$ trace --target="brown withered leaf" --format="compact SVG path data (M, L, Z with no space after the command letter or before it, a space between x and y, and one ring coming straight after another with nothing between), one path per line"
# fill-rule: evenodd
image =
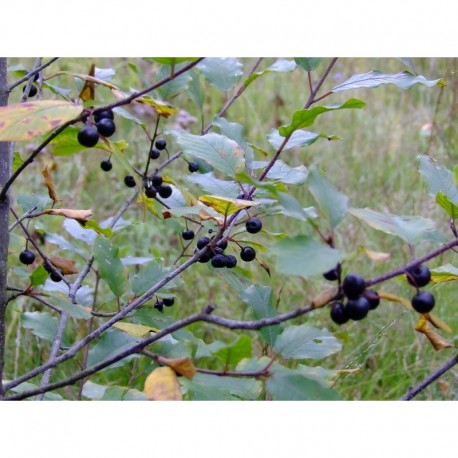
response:
M160 356L158 359L158 362L163 365L171 368L178 374L186 377L191 380L197 371L190 358L185 357L172 359L165 358Z
M431 327L427 319L423 316L421 316L415 328L416 331L421 333L425 335L429 340L433 347L436 352L444 348L454 348L455 346L450 342L445 339L437 333L431 329Z
M85 80L85 83L79 95L80 98L85 102L89 100L94 100L95 98L95 85L93 81ZM96 64L92 63L88 74L90 77L94 77L95 73L95 65Z
M442 394L445 398L449 398L450 394L450 384L443 380L439 380L436 382Z
M364 252L368 257L370 259L375 262L383 262L387 261L390 257L390 253L381 252L377 252L366 248L364 246L360 246L357 250Z
M425 313L424 316L431 324L437 328L442 330L448 333L452 333L452 330L445 322L434 315L435 314L429 313Z
M149 400L182 400L182 395L175 371L169 367L160 367L155 369L150 373L145 381L144 388L144 392Z
M313 308L319 308L324 306L328 303L335 297L338 292L338 287L336 286L331 288L330 288L320 293L316 296L313 299L311 304Z
M93 214L92 210L85 210L63 209L48 209L43 212L46 214L62 216L82 222L88 221Z
M53 202L54 203L56 202L57 198L55 191L54 185L51 174L48 168L48 166L44 166L46 167L42 170L42 174L44 178L45 186L47 187L49 196Z
M73 260L69 260L60 256L54 255L55 256L50 256L49 258L52 264L56 267L62 270L63 274L66 275L76 274L79 272Z
M261 259L257 259L257 261L266 272L270 278L271 274L271 273L269 265L264 261Z
M199 211L199 215L202 221L213 220L217 223L219 227L222 227L224 224L224 218L218 217L213 216L211 215L203 209Z

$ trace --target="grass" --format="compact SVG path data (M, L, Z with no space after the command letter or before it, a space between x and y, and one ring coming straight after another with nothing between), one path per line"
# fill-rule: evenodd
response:
M357 97L368 103L364 110L348 110L322 115L310 130L340 137L338 141L321 140L307 148L288 151L281 158L291 165L319 163L332 183L350 198L351 206L408 215L420 215L432 218L443 231L448 232L447 219L431 198L417 170L416 155L428 152L451 170L456 162L455 100L458 89L455 59L415 59L418 72L430 79L442 77L447 83L436 110L440 89L417 86L405 91L389 86L335 95L324 100L323 105ZM339 328L330 321L328 309L319 310L306 317L312 324L328 328L337 333L344 343L342 352L321 362L328 369L360 369L354 373L340 375L334 385L344 399L371 400L397 399L452 356L454 348L435 352L424 336L414 331L417 315L398 304L384 302L368 319ZM54 167L53 178L63 207L92 208L96 210L95 218L100 221L113 214L129 194L122 182L125 173L118 163L110 174L102 173L98 165L107 155L97 149L73 156L53 158L49 153L43 154L16 183L14 193L35 191L45 193L40 172L44 164ZM308 96L306 72L297 70L290 74L270 74L258 79L228 111L227 120L243 124L246 140L273 154L265 137L271 129L289 122L294 111L302 107ZM345 267L345 271L356 271L367 277L374 277L410 260L409 248L399 240L370 228L349 214L338 228L335 237L337 247L354 256ZM123 256L154 256L171 265L180 251L179 224L173 221L160 222L137 206L126 213L125 218L136 223L115 237ZM196 265L181 276L185 286L179 289L177 304L169 312L177 318L196 311L209 302L216 303L220 315L249 319L249 314L228 283L215 276L207 265ZM45 360L49 347L19 327L18 312L36 308L29 300L20 299L9 314L7 375L21 374ZM260 255L273 268L271 278L257 265L249 267L256 281L273 287L280 313L304 304L329 284L323 279L306 280L295 277L287 278L275 273L274 261L267 250ZM354 74L376 69L391 73L405 70L404 64L395 59L358 59L340 59L323 88L323 93ZM113 67L116 71L114 82L123 87L143 87L151 82L153 75L151 62L135 61L141 72L135 76L123 59L96 59L97 67ZM146 138L139 128L124 120L118 120L116 140L125 136L129 146L127 154L132 164L141 166L147 152ZM434 312L456 332L458 328L458 313L455 306L455 283L434 286L437 306ZM419 395L418 399L456 399L453 370ZM305 223L280 217L269 217L263 222L266 231L296 234L311 230ZM207 85L205 95L205 124L221 107L225 96ZM142 379L134 362L116 372L120 384L130 381L141 389ZM86 72L92 59L63 59L59 68L76 72ZM381 289L409 298L413 289L396 279L381 285ZM182 177L188 174L186 161L179 160L166 174L195 191ZM391 254L388 262L373 262L357 250L359 246ZM237 333L209 328L200 332L207 342L215 338L233 340ZM61 220L49 218L44 222L32 221L31 227L59 233ZM181 94L171 102L198 118L198 113L187 95ZM304 206L314 205L312 197L303 186L290 190ZM17 267L17 253L23 248L21 239L13 238L10 262ZM74 361L55 372L55 380L78 369ZM432 261L428 266L435 267L453 261L453 252ZM436 134L429 145L424 125L436 121ZM107 289L101 284L101 296L106 298L108 307L114 307L114 303ZM267 245L273 240L267 235L251 238ZM418 247L417 255L422 255L434 247L430 244ZM171 136L167 136L171 152L177 151ZM107 380L106 372L93 379L102 383ZM243 59L246 72L255 59ZM57 246L48 244L46 252L58 251ZM21 144L17 147L24 155L29 146ZM58 85L73 84L71 78L64 79ZM173 125L172 117L164 126L165 131ZM107 102L113 100L106 90L103 94ZM194 134L199 131L198 121L193 128ZM20 359L13 357L17 347ZM17 275L25 274L16 268Z

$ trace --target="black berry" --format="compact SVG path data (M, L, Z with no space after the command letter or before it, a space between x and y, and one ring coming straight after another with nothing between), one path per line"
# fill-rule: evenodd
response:
M96 127L92 125L87 125L78 131L78 141L82 146L89 147L93 147L98 143L99 139L99 133Z
M226 267L227 263L226 258L226 256L222 254L217 254L211 259L211 263L213 267L217 268L221 268Z
M114 114L112 110L110 109L106 110L105 110L95 113L94 116L94 120L97 124L98 123L103 119L108 119L113 120L114 118Z
M236 266L237 264L237 259L235 256L231 255L226 255L226 267L228 268L232 268Z
M110 171L112 168L112 164L110 160L111 159L105 159L107 160L103 160L100 164L101 169L106 172Z
M156 301L155 305L154 303L154 308L161 312L163 311L163 307L164 305L162 301Z
M168 297L170 298L163 298L162 302L163 302L164 305L169 307L173 305L174 303L174 298L172 297Z
M124 182L126 186L130 188L135 187L136 184L135 181L134 177L132 175L128 175L124 178Z
M250 217L246 222L246 229L249 233L254 234L259 232L262 228L262 223L260 219L255 217Z
M206 263L212 259L213 255L214 254L210 251L207 252L203 254L202 254L198 260L198 262L202 263ZM196 248L197 249L193 252L195 253L200 250Z
M163 180L162 176L158 175L153 175L151 178L152 185L156 187L158 187L163 184Z
M407 271L407 275L406 276L409 283L413 286L417 287L421 287L425 286L430 282L431 278L431 273L429 269L426 265L420 265L416 267Z
M340 272L341 270L340 265L339 263L336 267L324 273L323 272L323 276L326 280L331 281L335 281L339 279Z
M102 118L97 124L96 122L96 127L100 135L104 136L105 137L109 137L113 135L115 133L116 129L115 125L112 119L106 118Z
M155 143L155 147L159 150L164 150L166 148L167 144L166 140L162 138L160 139L158 139Z
M223 254L224 250L220 247L215 247L213 250L214 254Z
M245 193L243 193L239 194L236 198L237 199L243 200L247 200L251 201L254 199L251 197L245 196Z
M155 159L159 158L160 156L160 151L157 149L152 148L150 152L150 158L154 160Z
M161 197L165 199L171 196L173 191L171 186L167 185L160 185L157 189L158 192Z
M195 235L193 230L189 229L185 229L187 230L183 230L182 234L182 238L185 240L191 240L193 239Z
M343 303L337 302L332 305L330 314L331 318L336 324L341 325L347 322L350 318L348 314L347 310Z
M378 293L374 290L370 289L372 290L366 290L363 295L369 302L370 308L371 310L376 309L380 302L380 297Z
M60 277L64 274L62 272L60 269L56 269L50 273L50 279L54 282L59 282L63 279ZM60 271L60 276L59 274Z
M252 247L248 246L247 247L243 247L241 252L240 256L243 261L249 262L255 259L256 255L256 253L254 249Z
M33 97L37 94L38 90L36 86L33 84L32 84L29 91L28 97ZM26 86L23 87L23 92L25 92Z
M35 259L35 254L31 251L27 249L23 251L22 251L19 256L19 259L22 264L29 265L33 263Z
M188 164L188 168L189 172L193 173L198 171L199 169L199 164L196 162L191 162Z
M49 273L51 273L55 270L54 269L49 263L45 262L43 264L43 268Z
M413 308L419 313L429 313L434 307L435 303L435 299L432 293L428 291L423 291L416 294L412 299L411 303Z
M218 248L219 246L223 251L227 248L228 244L227 238L226 240L225 240L221 242L221 240L218 244Z
M155 197L157 193L155 188L153 187L148 187L146 188L145 189L145 195L149 198L153 198Z
M349 273L343 281L343 290L348 299L355 299L359 297L365 288L365 282L363 278L358 274L354 273Z
M355 320L360 320L366 317L370 309L370 305L368 300L364 296L360 296L355 299L350 299L347 301L346 310L350 319Z
M197 242L197 247L199 250L205 247L210 241L211 240L207 237L201 237Z

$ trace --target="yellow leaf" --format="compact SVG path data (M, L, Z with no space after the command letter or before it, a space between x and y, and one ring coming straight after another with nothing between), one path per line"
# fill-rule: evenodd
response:
M158 358L158 362L163 365L167 366L173 369L177 374L182 375L188 378L188 379L192 379L196 372L197 372L195 367L190 359L186 357L181 358L169 359L161 356Z
M182 395L175 371L169 367L160 367L153 370L145 380L144 391L149 400L182 400Z
M416 331L424 334L429 340L433 347L436 352L444 348L453 348L456 346L449 342L437 333L431 329L430 325L427 319L423 316L421 316L415 328Z
M403 304L403 305L412 310L413 310L410 300L407 299L393 294L381 291L377 291L381 299L383 299L387 300L391 302L395 302Z
M336 286L331 288L330 288L320 293L316 296L313 299L311 304L313 308L319 308L324 306L327 304L337 295L338 291L338 287Z
M54 266L62 270L63 274L66 275L76 274L80 271L76 268L75 261L71 260L55 255L48 258L50 259L50 260L53 265Z
M430 313L423 314L427 320L437 328L442 330L448 333L452 333L452 329L443 321L431 313Z
M152 107L156 112L160 116L167 118L178 113L179 110L171 105L167 102L154 99L146 95L135 100L136 102L146 104Z
M56 202L57 198L51 174L47 166L44 166L46 167L42 170L42 174L44 178L45 184L46 188L47 186L49 196L53 202Z
M95 91L94 82L92 81L85 81L85 83L79 95L80 98L85 102L89 100L94 100L95 98ZM90 68L89 75L89 76L94 77L95 71L95 65L93 62Z
M213 220L221 227L224 225L224 219L222 218L213 216L209 214L209 213L202 209L202 210L199 211L199 215L202 221Z
M259 205L261 202L256 202L248 201L240 199L233 199L216 196L209 195L205 195L198 198L202 203L212 208L219 213L228 216L239 210Z
M61 72L57 72L54 76L61 75L68 75L90 82L102 85L112 90L118 90L120 89L116 86L103 80L96 78L93 76L83 74L64 71L59 71Z
M84 222L88 220L93 214L93 210L85 210L63 209L47 209L42 213L53 215L62 216L79 221L83 221Z
M372 251L362 246L361 245L358 249L363 252L368 256L368 258L375 262L383 262L387 261L390 257L390 253Z
M50 131L75 118L82 112L83 106L64 101L50 100L42 100L38 101L15 104L4 107L0 107L0 141L26 141Z
M126 333L132 336L139 337L143 337L148 336L150 332L159 332L159 329L152 327L141 325L134 324L120 321L114 324L113 326Z

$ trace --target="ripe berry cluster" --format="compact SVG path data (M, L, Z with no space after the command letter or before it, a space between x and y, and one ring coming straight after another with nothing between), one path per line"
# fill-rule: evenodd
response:
M353 273L349 273L344 279L342 283L342 289L346 299L346 303L340 302L335 302L331 308L331 319L337 324L342 325L351 319L356 321L365 318L369 312L377 307L380 302L380 298L377 292L370 289L366 289L366 284L364 279L359 274ZM337 272L337 277L339 276L340 272ZM336 268L340 269L340 265Z
M157 194L162 198L166 199L171 196L173 191L172 187L166 184L163 184L163 180L162 176L158 175L154 175L147 180L145 186L144 185L145 195L149 198L155 198ZM125 179L125 184L130 187L136 186L134 180L133 182L133 177L129 176L127 177ZM128 177L132 177L133 184L132 186L126 182L126 180Z
M63 272L61 269L57 269L52 266L48 263L44 262L43 265L44 269L50 274L50 279L55 282L59 282L62 280ZM32 265L35 260L35 255L31 250L25 249L20 253L19 258L20 262L25 265Z
M419 288L427 285L431 279L431 274L429 268L424 265L420 265L412 269L407 270L406 275L408 283L417 289L417 293L411 300L412 307L419 313L429 313L434 308L435 302L434 295L428 291L420 291Z
M154 305L154 308L161 312L163 311L163 307L165 306L170 307L174 304L174 298L172 297L167 297L160 300L161 299L157 299Z
M88 147L93 147L98 143L100 136L107 137L111 137L115 133L116 129L113 111L108 109L98 112L94 114L94 120L95 124L89 123L79 130L77 138L79 143L83 146ZM105 170L102 166L101 164L102 169Z
M225 241L221 242L216 246L210 246L205 253L200 256L198 262L202 263L206 263L210 261L213 267L218 268L224 268L222 267L232 268L237 265L237 259L232 255L227 255L223 253L229 245L226 239ZM205 237L201 237L197 242L197 246L194 252L195 253L200 250L209 245L212 239ZM183 238L185 238L185 231L187 236L192 235L185 230L182 234Z

